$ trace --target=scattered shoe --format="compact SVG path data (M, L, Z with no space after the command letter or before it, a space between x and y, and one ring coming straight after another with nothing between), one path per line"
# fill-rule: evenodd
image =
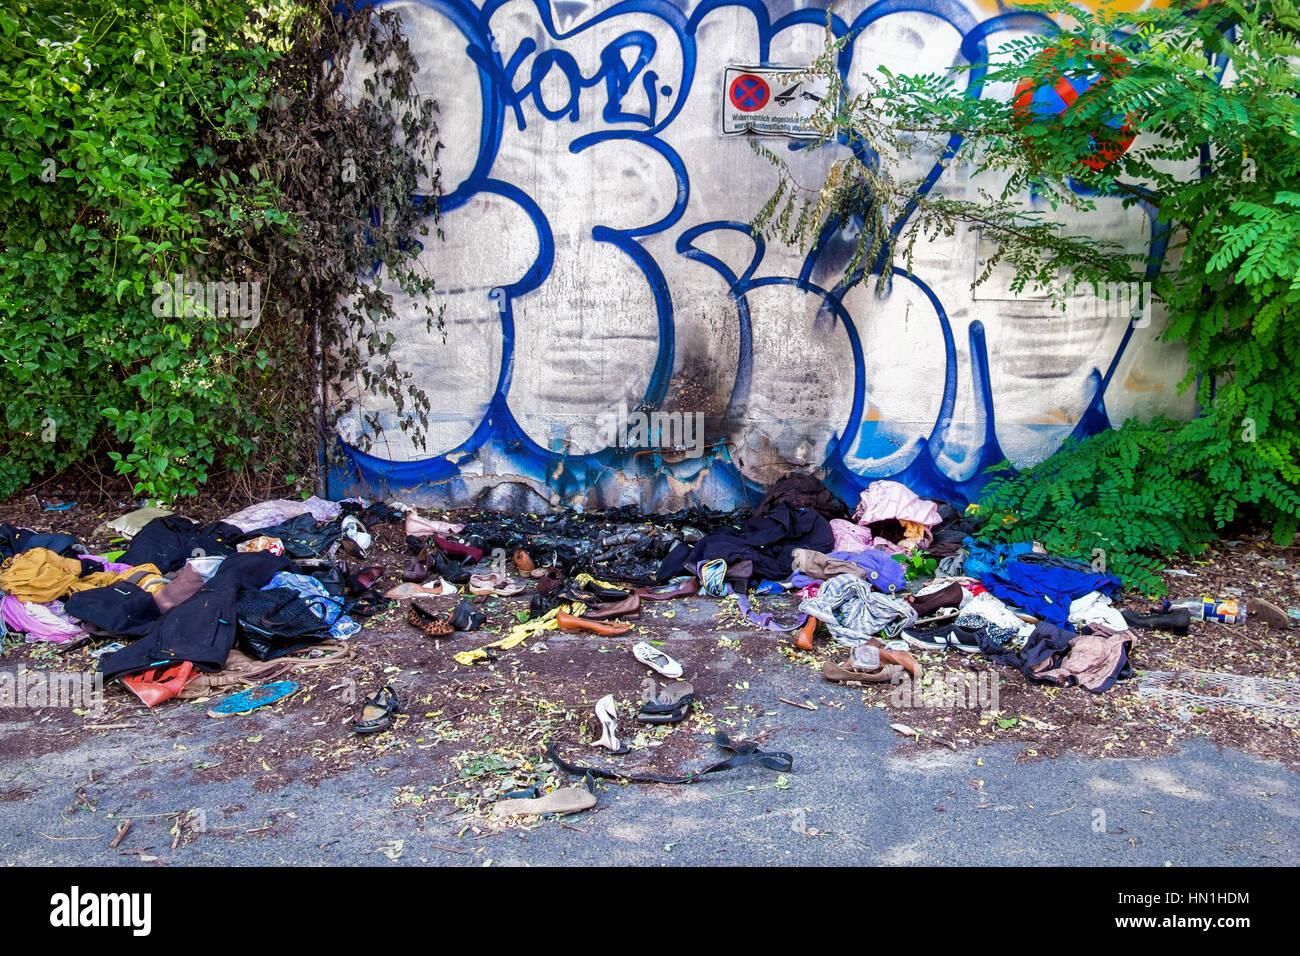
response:
M523 593L525 585L508 577L503 572L493 571L486 574L476 575L471 575L468 584L468 588L471 594L510 597Z
M636 618L640 616L641 599L638 595L634 594L624 600L612 603L602 604L591 607L581 616L590 619L600 620L618 617L631 617Z
M803 626L799 629L795 647L805 651L809 651L813 650L813 639L819 620L809 615Z
M922 666L906 651L884 649L879 651L879 656L882 666L899 666L916 681L922 677Z
M616 705L612 695L606 695L596 702L594 711L603 733L595 745L603 747L614 753L625 752L626 748L619 741L617 735L617 722Z
M432 569L455 585L467 584L472 576L470 570L471 562L467 560L463 562L454 561L440 551L434 554L432 561Z
M699 582L694 576L676 580L666 585L653 588L637 588L636 593L644 599L656 601L667 600L694 595L699 592Z
M529 610L531 618L538 618L543 616L559 605L562 602L554 596L550 596L539 593L534 593L530 599Z
M409 582L398 585L386 592L383 596L390 599L398 600L410 598L425 597L447 596L459 593L459 589L454 585L439 577L434 584L427 582L419 584Z
M391 685L386 685L381 691L364 702L359 717L354 719L354 731L359 734L369 734L389 730L394 715L401 712L400 703Z
M271 683L241 691L227 696L207 711L209 717L225 717L247 713L280 701L298 690L300 685L296 682L285 680Z
M665 677L672 679L680 678L683 673L683 667L679 663L663 652L645 642L639 642L632 647L633 656L640 662Z
M1253 618L1260 621L1269 627L1285 629L1291 627L1291 620L1285 610L1270 602L1260 598L1249 598L1247 602L1247 619Z
M537 592L545 595L550 595L556 592L564 585L565 577L562 571L557 568L551 567L544 570L540 575L534 570L534 575L537 579Z
M342 518L341 524L342 538L340 542L340 548L358 558L364 559L373 542L372 537L358 519L350 514Z
M451 620L451 615L440 615L422 606L418 600L412 602L408 610L407 622L428 636L436 639L450 636L455 630Z
M529 799L503 799L492 806L491 815L495 818L503 819L552 814L569 814L584 811L597 805L596 795L583 786L559 789L540 797Z
M512 560L518 572L522 574L527 574L533 571L536 566L530 556L521 548L516 548L512 555Z
M581 590L603 602L617 602L626 600L632 596L632 592L626 590L602 586L593 581L588 580L582 586Z
M435 534L431 539L440 551L448 555L468 557L468 563L478 563L482 558L484 553L481 549L457 542Z
M464 525L450 523L443 521L428 519L420 517L415 508L406 511L404 521L404 534L409 538L426 538L431 535L440 534L459 534Z
M855 667L849 662L841 664L827 660L822 667L822 675L827 680L839 683L855 682L862 683L889 683L901 678L905 672L902 666L895 664L883 664L875 669L866 669Z
M1160 612L1145 614L1140 614L1127 609L1121 611L1124 620L1130 627L1151 630L1161 630L1178 635L1184 635L1188 633L1191 617L1189 611L1185 608L1179 608L1164 612Z
M675 681L660 688L652 677L647 680L651 686L643 695L643 704L636 717L638 721L651 724L670 724L680 722L688 716L694 702L694 689L691 683L684 681Z
M615 636L623 634L630 630L630 625L624 622L607 623L599 621L590 620L561 611L557 615L557 623L560 628L568 630L583 630L604 636Z
M385 571L385 567L381 565L354 565L346 561L340 561L337 569L345 584L346 593L353 596L361 596L366 594L378 581Z
M421 583L434 573L433 555L426 549L421 549L417 557L408 562L402 573L403 580L408 582Z
M953 649L966 653L978 653L979 648L975 633L952 624L939 624L924 628L908 628L900 631L900 637L914 648L933 650L944 650Z
M461 600L450 616L449 623L456 632L471 632L478 629L486 620L486 615L476 607L469 599L465 598Z

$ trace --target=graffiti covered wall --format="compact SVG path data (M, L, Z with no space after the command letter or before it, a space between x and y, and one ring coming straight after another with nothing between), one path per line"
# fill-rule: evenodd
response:
M733 508L788 470L814 468L847 500L875 477L893 477L926 494L960 502L975 495L987 466L1006 457L1022 467L1047 457L1070 435L1094 432L1133 415L1188 415L1193 405L1175 389L1186 367L1177 348L1154 341L1163 323L1063 313L1044 298L1011 296L1005 275L971 290L989 250L974 230L918 246L911 272L897 271L889 291L878 293L873 279L845 288L840 280L854 237L832 234L813 251L764 243L746 225L776 188L776 171L741 137L721 133L727 66L806 66L823 47L826 6L779 0L472 0L406 0L396 3L421 65L418 84L441 108L444 241L428 238L421 258L438 283L447 336L428 335L416 306L393 287L402 314L400 358L433 400L434 420L423 450L396 426L395 412L362 396L381 426L364 454L360 415L340 425L348 463L334 472L331 491L373 490L432 505L612 507L632 503L660 510L696 503ZM855 0L834 6L833 30L855 36L844 63L847 82L881 64L896 72L941 71L1018 36L1055 29L1045 17L975 0ZM1147 210L1100 197L1086 231L1160 256L1164 237ZM800 182L814 187L843 145L810 150L796 140L769 137L764 143L787 154ZM974 195L970 178L931 155L914 155L910 172L935 194ZM638 408L702 425L703 435L638 428ZM1010 96L974 82L971 96Z

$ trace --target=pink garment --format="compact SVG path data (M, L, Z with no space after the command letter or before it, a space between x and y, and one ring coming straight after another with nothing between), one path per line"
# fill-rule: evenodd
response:
M934 503L921 498L900 482L880 480L873 482L861 493L859 504L853 514L853 522L837 519L830 522L835 541L835 550L854 553L873 548L892 554L903 553L928 546L933 538L929 529L940 524L942 520ZM884 521L895 521L914 526L901 545L881 536L874 534L870 526Z
M936 504L921 498L901 483L881 480L873 482L861 493L860 502L852 517L860 524L865 525L875 522L892 519L916 522L929 528L941 524L941 519Z
M842 519L833 519L829 522L834 538L834 550L840 552L857 553L871 549L874 543L874 537L869 529L860 526L852 522ZM895 547L895 551L902 550Z
M463 524L454 523L438 520L421 518L416 509L412 508L406 512L404 526L405 534L409 536L424 537L431 535L457 535L465 528Z
M68 643L85 632L64 613L62 601L55 601L45 605L21 601L12 595L5 595L0 601L0 616L10 628L27 633L26 642L47 641L58 644Z
M797 591L795 596L801 601L815 597L819 591L824 582L819 581L815 581L807 585Z
M316 521L329 521L341 516L342 509L339 503L313 496L300 502L284 499L275 499L254 504L224 519L226 523L233 525L246 532L274 526L292 518L309 512Z

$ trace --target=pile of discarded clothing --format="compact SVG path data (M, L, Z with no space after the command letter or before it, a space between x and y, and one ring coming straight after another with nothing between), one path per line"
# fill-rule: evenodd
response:
M978 521L943 502L925 501L901 483L881 480L864 489L851 516L831 516L838 503L820 497L814 505L816 478L790 475L774 486L738 536L712 535L669 556L662 571L680 569L698 576L703 590L724 594L730 583L742 595L750 577L760 577L759 593L796 590L803 619L788 628L760 618L756 622L775 630L798 630L797 646L810 651L819 626L851 652L846 662L828 662L823 673L830 680L868 683L895 681L905 674L918 679L922 670L910 651L943 649L982 654L1021 671L1030 680L1080 686L1098 693L1131 674L1129 657L1135 638L1127 622L1109 603L1121 582L1080 562L1045 555L1032 544L986 545L976 540ZM909 587L905 562L916 557L934 559L935 577ZM751 621L758 617L741 604Z
M862 491L852 514L814 475L789 474L773 485L752 512L729 522L696 516L694 522L712 530L680 529L680 540L648 534L645 539L668 549L654 575L661 586L637 591L642 598L661 599L702 593L718 597L735 594L741 612L751 623L776 632L798 631L797 646L810 650L818 627L853 652L847 662L827 664L828 679L868 682L895 680L902 674L921 675L910 649L947 650L981 654L1019 670L1030 680L1103 691L1132 673L1129 657L1136 639L1129 622L1110 603L1121 582L1078 561L1046 555L1034 544L988 545L977 541L978 518L960 513L948 503L924 500L898 481L875 481ZM753 607L751 591L756 595L796 592L801 619L786 625ZM933 560L937 574L912 591L904 562L917 556ZM624 581L614 566L609 576Z
M985 545L977 540L979 521L946 503L923 500L900 482L876 481L863 490L852 512L814 476L795 472L776 481L752 510L720 514L699 507L669 515L644 516L631 507L596 515L565 513L545 517L478 514L460 522L437 521L406 511L406 541L412 555L400 585L384 594L389 599L413 598L406 615L410 624L436 640L477 628L482 616L467 601L448 609L422 599L468 593L529 598L530 617L494 643L455 655L462 664L493 661L496 654L551 629L584 630L604 637L624 634L644 603L698 595L734 596L741 614L753 624L774 632L797 632L797 645L808 650L819 627L854 653L847 662L828 665L832 679L872 682L921 673L910 649L947 650L982 654L1021 671L1029 679L1102 691L1132 673L1128 658L1135 639L1130 623L1109 604L1121 582L1082 563L1043 554L1033 544ZM762 595L795 592L801 617L785 624L755 606ZM909 585L906 561L918 557L933 560L934 578Z
M349 557L363 558L372 541L365 523L401 520L402 514L385 507L312 498L298 502L279 500L260 503L206 526L160 508L143 508L108 523L105 528L127 544L123 550L93 556L70 534L44 534L0 524L0 617L8 629L25 634L27 641L49 641L68 649L94 643L98 669L107 680L118 679L150 707L168 699L207 696L220 689L251 685L295 669L335 662L347 656L347 641L361 629L355 618L379 609Z
M794 634L798 647L810 650L820 628L850 653L824 670L827 679L871 683L921 675L913 650L978 654L1020 671L1029 680L1102 692L1130 674L1136 627L1186 628L1188 616L1122 613L1111 605L1120 581L1079 561L1046 554L1032 543L991 545L980 540L980 519L941 501L925 500L897 481L875 481L862 490L852 511L812 474L793 473L779 479L753 508L724 513L696 507L665 515L645 515L632 506L598 514L422 516L415 508L356 500L268 500L206 525L162 509L142 508L107 524L124 549L92 555L72 537L0 525L0 627L69 647L91 643L104 678L120 680L147 703L211 695L215 689L256 684L297 669L343 659L363 619L398 602L410 627L435 640L476 631L487 621L486 597L505 597L527 602L494 642L453 654L461 665L477 665L550 630L584 631L600 637L625 635L646 601L733 596L741 616L767 631ZM400 524L408 553L399 584L378 585L390 569L367 562L377 524ZM368 700L357 731L385 730L399 705L387 690ZM785 622L758 606L765 594L797 597L799 617ZM646 701L678 715L677 690Z

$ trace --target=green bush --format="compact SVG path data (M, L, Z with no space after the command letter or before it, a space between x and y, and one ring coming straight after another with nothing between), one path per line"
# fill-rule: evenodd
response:
M422 422L427 404L390 359L391 337L378 330L392 310L368 268L380 258L404 288L431 291L431 281L412 270L423 215L409 202L421 175L429 175L437 146L432 103L420 103L409 81L414 65L392 15L363 10L345 19L320 2L287 3L270 19L245 0L91 0L61 9L49 4L17 4L0 10L0 439L6 467L0 474L0 497L80 460L108 461L150 498L193 494L214 473L272 482L291 472L311 474L333 403L316 376L356 373L378 356L379 391L390 390L411 419ZM355 49L376 66L370 99L346 103L339 84ZM340 164L354 150L359 174L342 186ZM414 146L393 146L399 123Z
M7 468L0 475L0 498L36 476L65 467L92 450L107 451L149 496L191 490L216 463L222 434L237 430L239 411L231 378L222 372L239 345L232 320L154 316L155 279L187 271L204 247L205 224L200 209L214 201L213 187L196 177L199 121L236 137L263 105L256 53L221 47L217 39L232 34L242 22L241 4L228 0L209 2L115 0L85 5L75 12L25 4L0 12L0 126L6 143L0 154L0 424ZM257 209L230 208L230 215L258 217Z

